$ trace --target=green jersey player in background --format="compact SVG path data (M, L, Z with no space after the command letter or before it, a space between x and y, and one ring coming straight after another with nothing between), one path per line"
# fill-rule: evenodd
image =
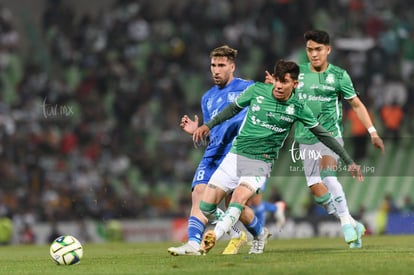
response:
M249 228L255 228L255 234L249 254L258 254L263 253L265 244L269 234L267 229L257 220L252 209L246 205L248 199L258 193L270 174L274 160L288 135L294 123L299 121L325 144L341 156L353 174L357 174L359 180L363 180L360 167L354 163L345 150L318 122L309 108L293 92L298 84L299 67L296 63L282 60L276 63L274 70L274 77L273 85L257 82L245 90L234 102L230 104L207 123L199 127L193 134L193 141L198 142L210 133L211 129L241 112L243 108L248 107L247 113L239 133L233 142L232 147L210 179L200 202L200 208L206 217L214 217L218 204L228 193L233 192L229 205L224 215L217 223L214 229L205 233L201 245L204 252L208 252L223 235L239 220Z
M329 34L324 31L316 30L310 30L305 33L306 51L309 62L300 65L299 83L296 91L299 99L308 105L319 122L327 131L343 145L342 132L342 110L341 97L348 102L370 134L372 144L384 152L384 145L374 126L365 106L357 95L350 77L345 70L328 62L328 56L331 51ZM311 159L305 158L303 161L305 174L308 186L312 189L320 188L324 183L332 196L334 208L326 208L329 214L337 216L340 220L345 240L351 248L362 248L362 236L365 231L364 225L354 220L349 211L343 189L336 176L338 156L328 148L318 141L309 129L302 123L297 123L295 130L295 140L299 145L300 151L309 150L321 152L321 159ZM317 197L316 202L323 204L325 200L329 200L329 193Z

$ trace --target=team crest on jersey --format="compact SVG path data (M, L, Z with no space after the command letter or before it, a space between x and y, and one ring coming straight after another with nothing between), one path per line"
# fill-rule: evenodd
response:
M330 73L331 74L328 74L325 80L327 84L333 84L335 81L334 75Z
M286 114L293 115L295 113L295 109L293 104L289 105L286 109Z

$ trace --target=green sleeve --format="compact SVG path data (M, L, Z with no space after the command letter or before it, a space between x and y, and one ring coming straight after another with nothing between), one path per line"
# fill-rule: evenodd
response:
M354 163L352 159L346 151L337 140L330 135L328 131L320 125L316 125L318 126L309 129L318 139L337 154L344 160L347 165Z
M208 122L204 124L210 129L221 123L234 116L242 110L244 109L242 108L241 108L234 102L232 102L220 112L215 116Z

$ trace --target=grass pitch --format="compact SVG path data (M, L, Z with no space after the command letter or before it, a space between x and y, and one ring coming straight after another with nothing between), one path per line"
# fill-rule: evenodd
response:
M414 235L409 236L367 236L363 238L364 245L363 249L350 250L341 238L317 238L309 239L269 240L264 255L248 255L248 246L243 247L238 255L220 255L226 244L226 241L220 241L207 256L172 256L167 253L167 247L180 245L172 242L142 243L120 243L84 244L84 255L79 265L69 266L59 266L53 263L49 256L49 246L6 246L0 247L0 274L239 274L376 274L414 274Z

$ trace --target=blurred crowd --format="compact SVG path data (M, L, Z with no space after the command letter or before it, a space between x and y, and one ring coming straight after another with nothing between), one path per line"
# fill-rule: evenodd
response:
M114 0L110 9L76 14L70 1L46 0L40 22L25 24L30 54L24 55L19 47L22 34L15 28L17 17L4 5L0 9L0 162L0 212L22 221L56 221L83 218L99 219L186 216L190 203L190 184L196 163L203 150L194 148L190 137L179 129L178 122L182 114L200 115L200 96L212 85L209 70L209 52L218 45L227 44L239 50L237 76L260 81L264 80L264 69L272 70L274 62L280 58L304 61L303 32L311 28L328 30L334 41L338 38L372 41L372 45L362 50L333 45L332 61L348 70L364 100L374 114L384 114L384 128L389 134L398 138L406 117L413 117L414 103L414 8L409 1L367 0L316 1L300 0L179 0ZM391 113L400 117L398 125L386 122ZM408 125L404 133L412 133L412 126Z

